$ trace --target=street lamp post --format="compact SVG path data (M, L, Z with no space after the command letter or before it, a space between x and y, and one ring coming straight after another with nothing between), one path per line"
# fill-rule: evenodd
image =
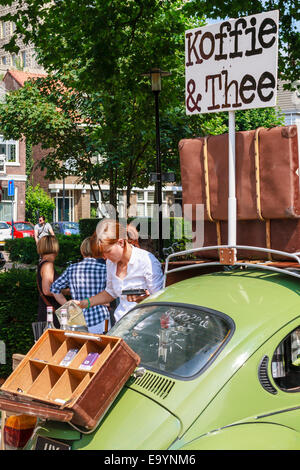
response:
M156 133L156 195L156 199L158 206L158 251L161 258L163 257L163 249L162 226L162 175L161 164L160 141L160 134L159 111L159 94L161 90L161 77L171 75L170 72L163 71L157 68L152 68L148 73L142 74L145 76L150 76L151 80L151 84L152 90L154 94L155 104L155 111Z

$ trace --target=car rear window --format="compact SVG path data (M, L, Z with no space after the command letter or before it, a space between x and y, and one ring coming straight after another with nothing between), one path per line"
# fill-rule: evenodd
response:
M8 229L11 227L9 225L4 222L0 222L0 229Z
M69 223L64 223L64 228L67 229L76 229L78 228L78 224L77 223L67 222Z
M225 344L233 331L233 323L230 318L223 314L206 308L178 305L155 304L155 305L139 306L122 318L110 331L110 335L122 337L126 342L141 358L141 362L144 367L181 378L189 378L199 373L210 364Z
M14 223L14 228L15 226L16 230L33 230L33 226L29 225L31 224L21 223Z

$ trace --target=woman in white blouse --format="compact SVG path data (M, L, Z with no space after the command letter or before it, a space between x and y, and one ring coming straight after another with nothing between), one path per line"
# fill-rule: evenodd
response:
M80 301L79 304L81 308L88 308L96 305L109 303L118 297L121 300L114 314L116 322L135 305L151 294L155 293L163 287L163 275L161 265L153 254L137 247L137 241L128 237L127 230L123 225L111 219L107 219L99 222L96 230L99 250L103 258L107 260L106 264L107 270L107 282L105 290L94 296ZM122 295L122 291L132 289L145 289L147 294L142 296L128 295Z

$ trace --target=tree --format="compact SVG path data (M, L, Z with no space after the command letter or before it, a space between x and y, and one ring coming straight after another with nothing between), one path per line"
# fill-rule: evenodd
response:
M46 0L16 0L20 7L17 13L7 15L2 19L15 22L16 26L15 33L7 48L14 53L17 49L16 42L18 33L23 35L25 42L34 44L38 51L39 60L50 71L63 71L65 63L73 62L73 67L77 69L80 83L85 89L106 86L113 77L135 71L141 73L153 66L170 67L170 58L175 44L184 50L184 30L198 26L202 21L204 15L208 18L223 18L243 16L276 9L280 11L280 44L279 71L282 79L292 82L299 77L299 68L300 40L297 25L299 14L298 2L294 0L217 0L211 3L204 0L79 0L62 0L51 2ZM13 0L0 0L1 5L10 5Z
M192 3L179 0L108 1L104 0L62 0L54 2L29 0L19 13L5 17L16 22L16 31L25 35L25 40L34 42L43 65L51 72L47 79L26 85L24 89L10 95L5 105L1 107L1 124L4 135L15 138L23 134L32 143L42 142L43 147L51 149L41 164L46 169L48 178L62 177L66 172L63 162L86 183L97 182L101 193L100 180L110 180L110 202L116 207L117 188L125 187L129 196L133 185L148 186L150 172L155 170L155 135L154 104L149 79L140 75L155 66L172 71L172 77L164 79L160 101L162 169L175 171L180 178L177 142L184 137L226 132L227 124L225 115L214 115L186 116L184 105L184 30L205 23L195 6L196 15L192 16L187 7L192 7ZM95 161L95 154L101 155L101 160Z
M29 186L26 191L26 199L25 204L26 220L36 224L37 212L38 211L40 215L44 215L47 220L52 220L52 215L55 208L55 203L53 199L38 185L34 187Z
M279 10L279 56L278 65L279 75L281 79L288 82L284 87L291 88L295 81L299 79L300 71L300 37L299 26L300 14L299 5L297 0L256 0L252 1L246 0L214 0L212 3L205 0L193 0L186 3L186 11L193 15L204 15L209 18L218 19L235 18L259 13L264 11Z

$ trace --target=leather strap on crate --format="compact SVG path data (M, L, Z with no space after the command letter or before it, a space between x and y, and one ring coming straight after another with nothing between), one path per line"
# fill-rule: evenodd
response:
M256 193L256 201L257 213L260 220L263 221L265 220L262 215L261 202L260 178L260 163L259 156L260 158L259 151L259 131L263 128L261 127L260 127L255 130L254 145L255 149L255 171Z
M260 165L259 142L259 131L264 127L260 127L255 130L254 147L255 145L255 170L256 192L256 202L257 212L258 216L261 221L265 222L266 234L266 247L271 250L271 238L270 219L264 219L263 214L262 216L261 199L260 176ZM271 262L272 258L271 253L268 253L268 258Z
M203 151L204 163L204 174L205 188L205 192L206 208L208 217L210 221L215 223L216 225L217 239L217 244L221 246L221 232L220 221L218 220L214 220L211 214L210 195L209 178L208 165L208 161L207 142L208 138L206 136L204 139Z

